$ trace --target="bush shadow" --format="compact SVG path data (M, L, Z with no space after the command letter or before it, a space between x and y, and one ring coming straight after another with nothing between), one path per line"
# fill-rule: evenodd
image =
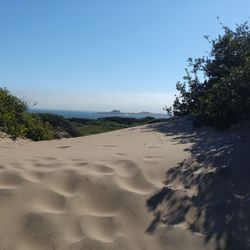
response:
M171 136L173 143L192 144L188 149L192 156L167 171L165 185L162 189L147 200L147 206L149 211L153 212L154 216L153 220L146 230L147 234L153 234L159 224L163 223L172 226L181 224L193 232L203 234L206 244L212 240L215 244L217 250L230 249L250 249L250 183L249 179L250 173L250 166L249 153L250 139L249 124L238 126L226 131L220 132L206 127L195 129L192 126L192 122L187 118L183 118L165 123L155 124L147 128L153 131L157 131L163 133L167 136Z

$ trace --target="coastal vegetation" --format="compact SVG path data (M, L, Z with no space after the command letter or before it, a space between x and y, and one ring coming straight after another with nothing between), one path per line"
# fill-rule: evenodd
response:
M250 32L248 23L235 26L235 31L223 25L223 34L213 41L206 37L211 45L211 51L208 56L188 60L189 65L183 82L177 82L177 88L179 94L176 98L172 107L165 107L167 111L177 117L185 116L163 126L159 125L157 130L177 140L176 144L182 144L193 143L187 150L191 155L171 168L167 168L165 184L161 191L152 196L147 202L148 210L154 213L154 218L147 231L152 234L160 223L164 223L169 226L185 225L189 230L204 236L206 244L216 242L212 249L221 250L250 249L249 224L250 220L249 203L249 193L250 187L249 182L250 168L249 150L250 136L249 130L250 122ZM194 128L204 125L211 125L200 129ZM190 123L192 119L194 127Z
M36 141L41 140L48 140L53 138L52 128L48 123L44 122L36 116L32 115L28 113L28 104L24 101L11 94L7 89L0 88L0 131L9 134L14 140L18 137L25 137Z
M35 141L56 139L73 137L82 136L106 132L146 124L162 121L166 119L157 119L149 116L141 119L116 117L110 117L95 119L67 118L55 114L41 113L29 113L29 105L23 100L13 95L6 89L0 87L0 132L3 132L15 139L19 137L28 138Z
M139 119L135 118L113 117L108 117L95 119L75 118L65 118L56 114L40 113L35 114L35 116L39 117L42 121L50 124L53 130L54 138L58 139L64 137L72 137L83 136L107 132L125 128L154 123L166 120L164 119L156 119L153 117L147 117Z
M165 109L175 116L180 116L191 115L194 120L194 125L199 126L203 124L207 124L219 129L227 128L236 123L250 119L250 33L248 22L236 26L235 30L229 28L221 24L223 29L223 34L212 40L207 36L205 37L211 45L211 50L208 55L196 59L188 58L188 67L186 70L186 74L183 78L184 82L178 82L176 86L179 94L176 98L172 107Z

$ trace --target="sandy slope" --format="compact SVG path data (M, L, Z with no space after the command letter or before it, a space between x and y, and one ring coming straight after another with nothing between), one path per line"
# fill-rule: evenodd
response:
M155 216L148 210L147 200L162 189L166 171L191 155L187 149L191 147L192 142L181 143L173 136L158 131L152 126L142 126L108 133L79 138L67 139L45 142L13 142L7 139L0 140L0 249L20 249L31 250L69 249L73 250L88 249L127 249L131 250L184 249L213 249L212 243L206 244L203 235L193 233L181 225L174 227L167 227L163 224L158 225L155 230L151 230L154 225Z

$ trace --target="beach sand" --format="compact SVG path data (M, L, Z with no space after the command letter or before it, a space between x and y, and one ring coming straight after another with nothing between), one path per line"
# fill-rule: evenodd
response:
M36 142L21 140L14 142L9 139L0 139L0 249L37 250L63 249L78 250L82 249L107 250L117 249L124 250L150 250L167 249L176 250L215 249L213 240L207 241L205 235L190 230L185 223L174 223L170 226L162 222L160 211L153 211L156 206L152 205L154 198L165 186L166 172L174 167L184 160L190 158L192 153L190 150L195 142L187 138L181 142L182 138L173 133L168 133L163 129L173 123L165 123L135 127L101 134L83 137L50 141ZM195 132L191 129L184 133L191 135Z

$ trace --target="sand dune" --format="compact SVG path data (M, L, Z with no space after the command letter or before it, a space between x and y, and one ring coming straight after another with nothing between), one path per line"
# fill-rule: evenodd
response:
M186 158L190 157L190 152L186 149L191 147L192 142L183 144L172 136L156 130L151 126L143 126L79 138L41 142L19 141L13 142L7 139L1 139L0 145L0 249L44 250L57 249L63 250L98 249L154 250L163 249L214 249L212 243L206 243L204 236L193 233L183 226L169 227L160 223L154 232L149 230L154 224L155 216L147 209L147 200L163 188L165 177L165 172Z

